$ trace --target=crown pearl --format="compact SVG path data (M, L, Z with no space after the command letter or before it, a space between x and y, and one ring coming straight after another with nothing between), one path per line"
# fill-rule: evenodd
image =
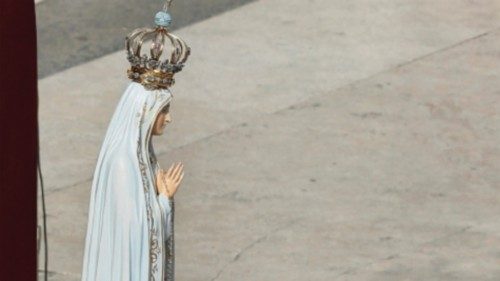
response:
M158 26L165 27L165 28L169 27L172 21L170 14L164 11L159 11L155 16L155 24Z

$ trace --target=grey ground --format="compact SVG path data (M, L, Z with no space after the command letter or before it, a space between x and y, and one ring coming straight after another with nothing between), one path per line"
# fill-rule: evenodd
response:
M68 68L124 48L124 40L127 33L137 27L152 25L155 13L161 9L164 2L157 0L143 0L139 1L127 0L87 0L83 1L53 0L45 0L36 5L38 52L39 59L38 68L39 79ZM177 0L170 10L174 17L173 30L202 20L225 11L231 10L253 0L212 0L208 1L198 0Z
M176 76L172 109L173 123L155 143L163 167L176 160L185 162L187 176L176 198L176 272L178 280L194 281L253 280L371 280L375 281L426 280L500 280L500 98L500 1L397 1L267 0L255 2L176 30L192 47L193 53L184 70ZM124 74L127 64L124 53L119 51L39 80L42 166L45 174L47 192L51 280L79 281L86 228L90 188L96 158L111 114L127 82Z

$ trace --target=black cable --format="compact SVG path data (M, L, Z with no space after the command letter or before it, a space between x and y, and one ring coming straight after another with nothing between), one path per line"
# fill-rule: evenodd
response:
M38 173L40 181L41 192L42 210L43 231L44 241L44 275L44 281L48 281L48 247L47 238L46 217L46 212L45 203L44 188L43 179L40 162L40 152L39 137L38 140L37 161ZM40 135L38 130L38 136Z

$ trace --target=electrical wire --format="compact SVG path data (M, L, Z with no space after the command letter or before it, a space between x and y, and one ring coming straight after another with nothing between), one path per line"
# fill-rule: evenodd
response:
M44 281L48 281L48 247L47 238L46 217L45 197L44 190L43 177L41 169L40 158L40 154L39 147L40 149L39 141L39 137L38 139L37 160L38 175L39 175L41 193L42 211L43 230L44 254ZM38 136L40 135L39 132L39 127L38 130Z

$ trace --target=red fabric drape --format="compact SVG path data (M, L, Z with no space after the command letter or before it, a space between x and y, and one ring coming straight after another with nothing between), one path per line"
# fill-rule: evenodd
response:
M27 281L36 280L37 275L36 260L36 208L37 199L36 176L37 144L38 140L37 129L37 56L35 7L33 0L0 0L0 7L0 280L14 280Z

